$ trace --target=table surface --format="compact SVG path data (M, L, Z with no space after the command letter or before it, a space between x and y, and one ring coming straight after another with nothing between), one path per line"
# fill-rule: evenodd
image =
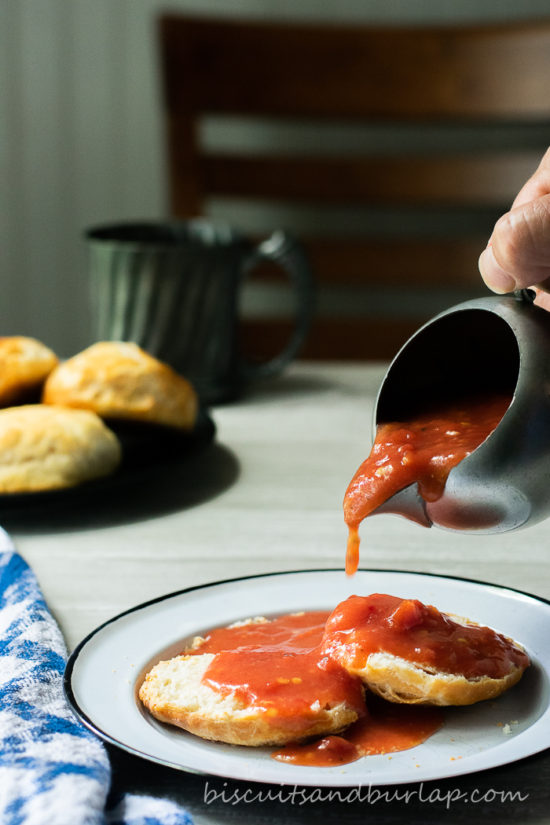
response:
M47 600L71 648L99 624L127 608L181 588L235 576L310 568L343 568L346 536L341 504L348 481L371 445L373 403L386 367L381 364L319 364L296 363L281 376L251 390L243 400L211 410L218 432L214 443L194 459L152 479L118 489L98 503L70 497L54 506L29 511L24 508L2 513L2 523L11 533L18 549L35 570ZM369 813L366 801L345 802L338 798L301 805L286 804L276 797L270 802L231 805L229 790L243 789L243 783L227 783L226 795L209 804L205 800L205 778L162 768L110 747L115 789L164 794L184 802L198 824L238 822L309 822L321 815L329 822L363 822L372 814L378 822L464 822L472 817L472 808L462 803L445 804L445 794L456 787L466 791L519 790L523 799L504 804L488 800L475 806L475 816L494 815L499 822L550 823L550 751L512 765L448 781L426 783L422 799L414 785L410 796L383 797ZM399 517L379 515L364 524L361 566L456 575L507 585L550 599L550 521L526 529L497 536L475 536L419 527ZM219 791L224 782L210 778Z

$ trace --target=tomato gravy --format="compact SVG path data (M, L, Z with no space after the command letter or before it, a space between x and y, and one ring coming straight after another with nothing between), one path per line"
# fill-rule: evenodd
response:
M449 471L481 444L496 427L509 406L511 399L507 396L496 396L488 399L475 399L452 405L419 416L410 421L378 424L375 440L370 455L360 466L349 485L344 498L344 518L349 530L346 557L346 573L351 576L356 572L359 560L359 525L369 514L399 491L417 482L420 495L427 502L435 501L442 495Z
M340 735L329 735L305 744L290 744L271 754L275 759L299 765L327 766L344 764L369 754L389 753L410 748L423 742L441 726L444 717L441 709L409 706L395 706L370 694L365 704L363 687L358 677L352 676L326 653L323 647L327 620L331 614L327 611L310 611L282 616L269 621L250 621L230 627L211 630L196 649L186 650L187 654L216 653L203 678L203 682L223 695L233 693L250 705L266 708L266 717L279 727L283 725L299 737L300 725L315 713L312 705L345 701L356 710L359 720Z
M424 742L440 728L444 720L443 708L393 704L370 693L367 699L367 716L353 724L342 735L330 735L309 743L287 745L272 754L273 758L283 762L299 765L311 765L327 767L345 764L369 755L388 754L412 748Z
M248 705L264 708L277 725L299 729L308 718L313 718L319 707L345 702L361 716L365 713L362 686L359 679L351 675L330 658L322 655L319 648L328 612L312 612L280 617L268 622L246 624L239 627L214 630L197 651L201 653L213 652L217 654L205 672L203 680L208 686L224 695L231 693Z
M369 654L383 651L435 671L462 675L469 679L484 676L497 679L506 676L514 666L525 668L529 662L527 655L505 637L488 627L461 623L431 606L414 599L402 599L388 595L375 593L368 596L352 596L340 603L327 620L322 648L323 652L330 656L334 650L345 651L344 657L347 666L353 669L362 666Z

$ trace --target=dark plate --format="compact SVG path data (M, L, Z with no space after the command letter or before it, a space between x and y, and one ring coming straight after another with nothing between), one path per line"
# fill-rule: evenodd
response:
M112 495L148 482L152 484L157 477L168 475L179 467L191 462L211 444L216 432L214 423L206 411L201 410L192 431L186 432L154 425L111 421L105 422L116 434L122 445L123 457L120 465L115 472L107 476L82 483L73 487L56 490L8 494L0 494L0 516L8 512L27 512L35 508L41 510L58 505L67 506L82 502L96 502L106 498L112 502Z

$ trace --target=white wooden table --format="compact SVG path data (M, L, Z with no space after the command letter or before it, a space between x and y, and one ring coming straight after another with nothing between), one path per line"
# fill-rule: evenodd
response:
M135 604L187 586L234 576L308 567L343 567L346 535L341 500L351 476L371 446L373 401L385 368L381 365L295 364L284 376L255 390L242 401L213 409L220 454L204 457L203 472L214 477L200 479L205 499L196 505L170 511L174 491L151 490L151 512L143 495L135 509L126 501L123 510L131 521L118 521L116 498L106 510L82 513L86 526L79 526L79 511L69 504L66 511L34 521L21 517L6 522L20 551L37 573L48 603L59 620L70 648L103 620ZM462 575L517 587L550 599L550 520L530 528L496 536L475 536L422 528L397 516L378 515L363 524L361 566ZM224 486L219 476L230 475L238 468L236 480L209 498L210 484ZM196 488L196 479L184 477L178 483ZM164 494L168 511L162 513Z
M343 568L346 537L342 511L342 497L351 476L371 446L373 403L385 366L296 363L281 377L251 391L243 400L211 411L217 427L217 444L197 458L190 474L186 468L148 490L146 478L137 496L120 491L102 508L71 505L32 519L23 512L3 519L19 550L37 574L48 603L60 623L70 649L101 622L138 603L195 584L262 572L319 567ZM500 583L550 598L550 521L525 530L497 536L475 536L422 528L399 517L378 515L363 524L361 566L451 574ZM197 801L196 814L198 823L230 821L202 809Z

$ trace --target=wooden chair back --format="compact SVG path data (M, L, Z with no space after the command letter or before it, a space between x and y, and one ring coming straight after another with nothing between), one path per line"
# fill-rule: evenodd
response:
M263 207L285 217L285 228L293 230L293 217L308 251L319 286L319 305L316 320L302 355L313 358L388 358L434 310L483 291L476 262L495 220L535 168L548 141L550 113L550 23L413 28L227 21L167 14L160 19L160 51L171 213L181 218L207 214L218 203L217 212L234 223L235 205L251 204L248 215ZM203 125L206 118L236 117L243 121L280 122L287 131L294 124L313 130L313 142L306 151L286 150L282 142L245 151L204 146ZM336 127L373 129L379 143L373 152L368 143L339 151L338 145L315 145L315 134ZM290 319L274 317L247 321L248 347L268 349L286 336ZM330 216L340 209L338 221Z

